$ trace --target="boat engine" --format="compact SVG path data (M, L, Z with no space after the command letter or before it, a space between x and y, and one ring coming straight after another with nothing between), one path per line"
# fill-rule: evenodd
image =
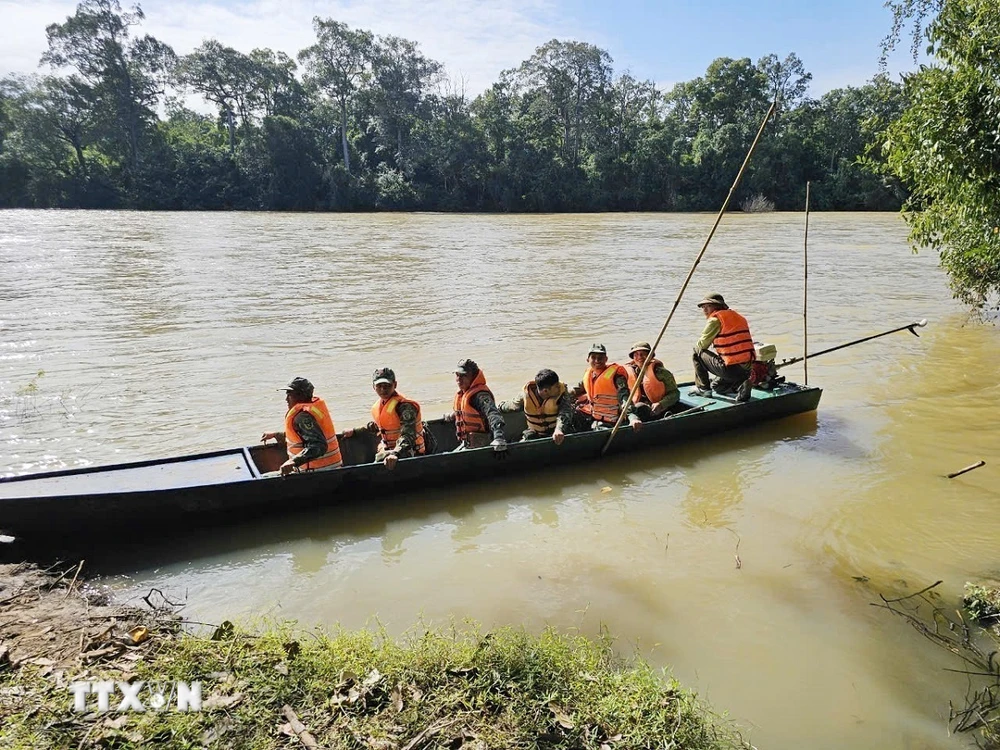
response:
M758 342L754 342L755 359L751 365L750 381L752 386L759 389L770 391L785 381L784 376L778 376L775 361L777 350L774 344L762 344Z

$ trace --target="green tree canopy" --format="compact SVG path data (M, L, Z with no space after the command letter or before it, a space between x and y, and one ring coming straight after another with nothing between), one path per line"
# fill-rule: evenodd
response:
M925 30L935 63L906 78L905 94L910 106L886 129L883 150L890 169L913 191L905 207L912 246L939 250L942 264L950 276L955 296L971 306L982 309L1000 295L1000 94L1000 5L994 0L944 0L939 14Z

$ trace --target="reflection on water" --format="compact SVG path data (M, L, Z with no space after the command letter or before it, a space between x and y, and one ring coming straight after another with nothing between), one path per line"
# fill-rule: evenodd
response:
M126 598L158 587L188 601L187 616L207 622L258 612L315 623L361 626L377 616L391 631L452 618L597 631L606 625L626 650L638 648L751 728L753 744L773 748L948 748L959 744L945 735L948 700L961 700L965 683L905 625L869 605L883 591L909 592L940 578L952 602L966 579L997 568L1000 334L993 327L967 326L931 256L909 254L898 216L818 214L810 231L810 341L816 350L924 317L932 321L920 340L901 334L825 356L810 363L810 380L826 389L819 412L739 432L535 475L386 498L223 529L194 529L181 540L84 551ZM153 457L249 443L280 423L285 406L274 390L295 374L312 378L342 428L367 420L372 369L391 364L404 390L434 416L450 406L453 362L468 355L480 361L498 398L512 396L540 366L553 367L569 383L582 376L588 344L602 340L621 359L632 341L657 331L713 217L685 215L524 216L169 214L0 211L0 474ZM801 354L801 216L727 215L696 276L692 294L720 291L750 319L756 338L777 344L780 358ZM691 342L704 322L692 304L681 305L658 354L686 380ZM42 369L32 412L17 394ZM942 475L980 459L988 465L953 481Z

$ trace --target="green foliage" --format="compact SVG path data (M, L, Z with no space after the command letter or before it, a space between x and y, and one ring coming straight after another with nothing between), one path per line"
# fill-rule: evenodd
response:
M378 35L329 18L314 18L315 43L296 53L301 72L291 56L268 49L236 50L210 38L178 61L168 46L136 31L145 18L139 7L123 11L119 0L83 0L65 22L48 26L49 47L41 62L74 71L65 77L11 78L0 81L0 206L78 206L180 209L577 211L582 210L717 210L770 101L777 100L780 112L768 129L733 205L760 194L779 210L802 209L805 180L813 180L817 208L898 209L905 196L898 183L872 173L878 160L859 161L874 130L864 123L877 113L885 119L902 98L898 87L884 81L831 93L816 101L806 96L811 76L796 55L715 59L702 76L661 93L653 83L615 72L609 52L581 41L551 39L472 100L412 40ZM180 94L198 94L214 107L213 116L200 115L177 104Z
M1000 294L1000 144L1000 6L994 0L947 1L942 4L940 13L926 31L936 63L905 79L905 95L910 105L886 130L882 149L889 167L912 191L906 206L912 247L938 250L956 297L974 308L983 309Z
M154 742L163 747L251 747L263 750L288 746L288 737L277 729L286 720L281 709L288 705L322 748L425 746L481 748L547 748L664 747L698 750L746 747L730 722L714 715L672 679L639 659L619 660L608 637L596 641L546 630L537 637L516 629L412 632L400 642L373 631L302 634L286 623L254 636L238 628L220 629L218 640L189 636L163 642L154 660L135 663L135 679L157 682L202 680L203 712L148 711L80 721L69 712L70 694L29 667L3 680L22 697L21 708L9 712L0 734L3 747L39 749L82 746L85 740L104 746L135 748Z
M975 621L984 625L996 624L1000 619L1000 590L995 586L976 585L971 583L966 583L963 601L964 606Z

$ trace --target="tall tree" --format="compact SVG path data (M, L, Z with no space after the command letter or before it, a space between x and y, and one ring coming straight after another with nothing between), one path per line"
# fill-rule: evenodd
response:
M596 122L601 101L611 81L611 55L592 44L554 39L536 49L533 56L520 66L523 86L536 89L535 94L544 96L562 126L564 155L568 164L575 168L579 163L581 147L591 134L591 128Z
M756 66L763 74L767 80L771 99L776 102L780 110L789 110L799 105L802 101L808 88L809 83L812 79L812 74L806 71L802 62L795 53L791 53L781 60L773 53L759 59Z
M995 0L944 0L939 14L926 29L935 62L904 79L908 108L885 132L884 150L889 166L912 190L905 215L911 229L910 241L915 249L923 247L939 250L942 265L950 275L954 295L972 307L983 308L1000 295L1000 145L1000 7Z
M373 84L367 92L371 109L370 126L374 132L378 151L394 166L405 171L409 168L406 144L407 138L414 124L421 115L421 108L432 85L439 81L442 73L441 64L424 56L415 42L391 35L377 37L371 57Z
M76 13L61 24L51 24L46 30L48 49L42 56L41 62L55 68L74 67L85 83L92 88L104 107L103 115L112 137L125 145L128 164L134 174L141 160L142 134L155 118L155 107L164 92L166 77L177 60L172 49L149 35L133 39L131 29L142 22L144 15L139 5L127 12L122 11L119 0L84 0L76 7Z
M350 175L351 169L348 136L348 124L349 110L359 87L370 74L370 63L374 48L374 38L371 32L364 30L353 30L343 23L332 20L316 17L312 20L317 42L299 53L299 60L306 66L306 83L325 93L335 101L339 111L341 141L345 171Z
M264 70L252 57L212 39L206 41L192 52L181 59L176 70L177 81L201 94L205 99L218 107L221 116L228 126L231 152L235 147L236 116L245 131L253 124L256 111L263 106L263 90Z
M250 57L260 77L254 101L262 116L281 115L288 117L300 117L307 108L307 96L304 88L296 77L297 63L284 52L275 52L268 48L256 48L250 52Z

